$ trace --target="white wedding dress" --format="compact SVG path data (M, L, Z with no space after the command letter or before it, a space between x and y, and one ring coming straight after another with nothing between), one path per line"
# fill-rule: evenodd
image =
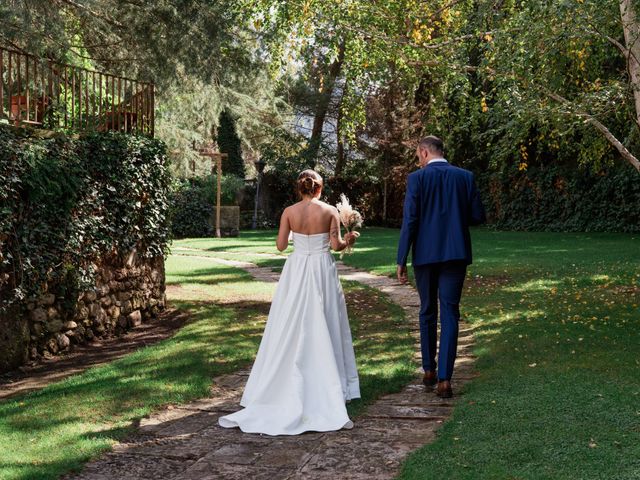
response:
M240 404L245 408L232 414L219 418L219 424L226 428L238 427L244 432L274 435L295 435L307 431L330 431L354 427L346 412L345 401L360 397L359 382L343 290L339 280L335 261L329 250L329 233L310 235L293 233L294 251L287 259L274 295L263 337Z

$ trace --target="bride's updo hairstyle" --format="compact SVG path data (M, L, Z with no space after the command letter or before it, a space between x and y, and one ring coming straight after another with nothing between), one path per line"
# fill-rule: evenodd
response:
M302 196L315 196L319 190L323 185L323 181L321 176L313 170L309 169L301 172L298 178L297 183L297 187L298 193Z

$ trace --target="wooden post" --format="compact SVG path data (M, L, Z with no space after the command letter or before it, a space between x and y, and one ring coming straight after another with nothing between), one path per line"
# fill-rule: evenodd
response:
M217 172L217 176L216 209L216 237L219 238L221 237L220 226L221 202L221 188L222 166L222 154L216 154Z
M222 159L227 157L228 154L216 152L214 148L210 147L200 148L199 152L202 156L211 158L212 162L216 160L216 174L217 178L216 193L216 207L215 234L217 238L221 237L220 223L221 209L221 188L222 166ZM214 172L213 163L212 165L212 175Z
M387 209L388 187L388 178L389 177L385 176L383 182L383 208L382 219L384 223L384 226L386 226L387 214Z

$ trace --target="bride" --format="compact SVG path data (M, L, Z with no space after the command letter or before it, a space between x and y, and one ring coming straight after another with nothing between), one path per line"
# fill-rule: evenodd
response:
M245 408L232 414L219 418L219 424L226 428L238 427L244 432L274 435L295 435L307 431L329 431L354 427L346 412L345 402L360 397L359 382L344 296L330 247L338 252L355 243L356 235L348 233L341 239L339 215L335 208L319 200L323 185L322 177L312 170L305 170L299 175L297 186L301 201L285 209L282 215L276 245L280 251L286 250L291 231L295 250L287 259L274 295L263 337L240 403Z

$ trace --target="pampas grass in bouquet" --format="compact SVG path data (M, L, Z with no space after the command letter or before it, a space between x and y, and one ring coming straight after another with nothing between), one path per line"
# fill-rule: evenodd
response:
M340 201L335 205L339 213L340 220L347 233L354 233L358 238L359 234L355 229L361 227L363 222L363 218L361 214L351 206L348 199L344 194L340 194ZM345 253L349 254L353 253L353 247L349 245L339 254L341 259Z

